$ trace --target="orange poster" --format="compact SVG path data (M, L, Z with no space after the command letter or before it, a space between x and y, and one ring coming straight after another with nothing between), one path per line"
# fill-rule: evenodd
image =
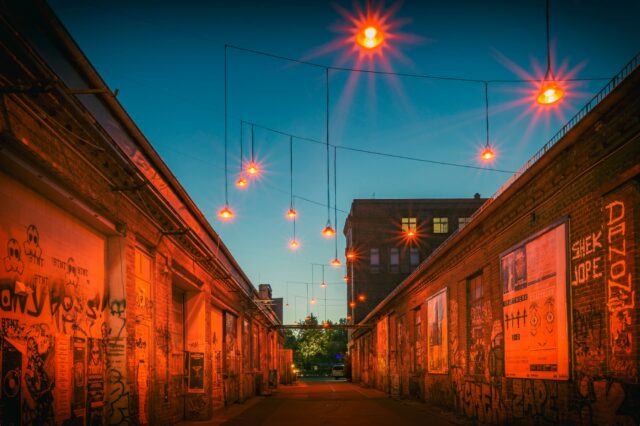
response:
M507 377L552 379L565 380L569 379L568 362L568 341L566 295L567 290L566 267L566 224L562 223L535 236L517 245L501 255L500 259L503 294L503 315L505 338L505 373Z

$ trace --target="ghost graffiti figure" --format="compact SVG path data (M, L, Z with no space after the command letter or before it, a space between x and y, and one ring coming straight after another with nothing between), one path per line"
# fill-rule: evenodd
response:
M54 386L54 381L50 379L45 369L43 357L37 341L34 337L29 337L27 341L27 365L25 370L24 379L28 393L28 398L23 399L26 404L23 407L23 421L27 424L50 425L54 424L53 419L53 397L52 393Z
M37 259L41 258L42 253L42 249L39 245L39 233L35 225L30 225L27 229L27 239L24 244L25 255L30 256Z
M12 238L8 240L7 247L7 254L9 255L4 258L4 266L6 272L15 272L21 275L24 269L24 265L21 256L21 252L19 244L17 240Z

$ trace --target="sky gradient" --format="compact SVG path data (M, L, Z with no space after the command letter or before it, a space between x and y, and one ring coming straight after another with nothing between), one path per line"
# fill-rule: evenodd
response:
M227 224L219 221L216 213L224 204L224 44L229 44L323 64L385 69L379 58L359 64L349 45L328 51L324 47L349 36L338 29L347 23L340 10L355 11L352 2L251 1L217 2L87 2L51 0L51 6L109 86L119 90L118 99L199 206L254 284L270 283L276 296L288 298L285 323L306 316L306 284L314 278L313 295L320 301L310 309L324 319L324 291L319 288L321 268L311 264L328 263L334 256L334 244L319 235L327 220L325 146L294 139L294 190L298 212L297 233L302 246L296 253L287 248L293 225L284 217L289 205L289 138L258 128L254 130L255 155L265 168L262 178L240 193L234 186L239 167L240 120L244 120L304 137L325 141L325 75L322 69L228 49L228 100L229 202L237 217ZM335 145L475 166L485 139L484 86L480 83L386 76L334 71L330 73L330 142ZM393 71L485 80L510 80L541 76L546 66L545 1L491 2L433 2L408 0L402 4L388 3L381 9L396 11L390 19L403 35L389 39L384 61ZM613 77L640 49L640 4L636 1L550 1L550 27L554 73L577 78ZM339 149L337 163L338 253L344 262L343 222L354 198L444 198L471 197L477 192L488 198L511 174L380 157ZM588 81L574 83L560 106L541 110L530 102L534 87L531 83L489 83L490 141L499 154L490 167L515 172L563 126L606 82ZM344 270L326 267L327 317L333 320L346 316ZM249 146L250 125L244 126L245 148ZM331 182L331 219L333 223L333 174Z

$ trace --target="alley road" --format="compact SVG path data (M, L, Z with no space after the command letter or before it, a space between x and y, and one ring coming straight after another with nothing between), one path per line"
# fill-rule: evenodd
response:
M368 426L385 425L399 426L410 425L442 425L463 424L460 418L419 402L395 400L376 390L364 388L345 381L313 380L315 381L300 381L294 386L279 386L276 394L270 397L262 398L242 412L218 424L227 426L272 425L299 425L306 426L325 425L338 426L342 425L355 426L364 425Z

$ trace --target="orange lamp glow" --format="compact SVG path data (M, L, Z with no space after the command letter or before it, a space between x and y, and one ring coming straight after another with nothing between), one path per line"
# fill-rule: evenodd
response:
M314 298L313 297L310 301L311 304L315 304L316 303L316 299Z
M336 233L334 229L332 228L330 224L329 224L323 229L322 234L322 235L328 238L330 238L336 235Z
M564 95L564 91L556 82L552 81L544 81L541 86L539 94L537 98L537 102L542 105L550 105L555 103L559 101Z
M322 281L320 284L321 289L322 288L326 288L327 286L326 282Z
M384 40L384 35L380 28L379 28L374 25L368 25L359 30L356 36L356 42L361 46L367 49L373 49L379 46Z
M222 210L220 210L218 214L220 218L224 220L228 220L234 217L234 214L232 210L226 205L225 206Z
M362 302L364 302L366 299L365 295L361 294L358 296L358 300Z
M408 229L406 232L407 237L412 238L416 236L416 231L413 229Z
M291 239L289 243L289 247L293 250L295 250L299 248L300 244L298 240L294 239Z
M331 325L330 324L328 321L324 321L323 323L323 327L326 328L327 328Z
M336 257L330 262L331 266L335 267L339 267L342 264L340 260Z
M349 260L354 260L356 258L356 254L355 251L351 250L349 250L346 255L346 258Z
M349 307L354 308L356 305L357 304L353 301L349 303Z
M291 219L295 219L297 216L297 212L295 209L291 208L287 211L287 218Z
M351 315L347 315L346 319L348 320L346 321L351 321L352 320L352 316Z
M246 188L248 185L248 181L241 175L235 183L238 188Z
M348 275L344 275L346 276L343 276L343 280L346 282L348 282L349 278Z
M257 175L259 173L259 169L257 163L253 162L250 162L247 168L247 173L253 176Z
M493 159L495 156L495 154L493 150L488 146L487 145L481 154L481 158L486 161Z

